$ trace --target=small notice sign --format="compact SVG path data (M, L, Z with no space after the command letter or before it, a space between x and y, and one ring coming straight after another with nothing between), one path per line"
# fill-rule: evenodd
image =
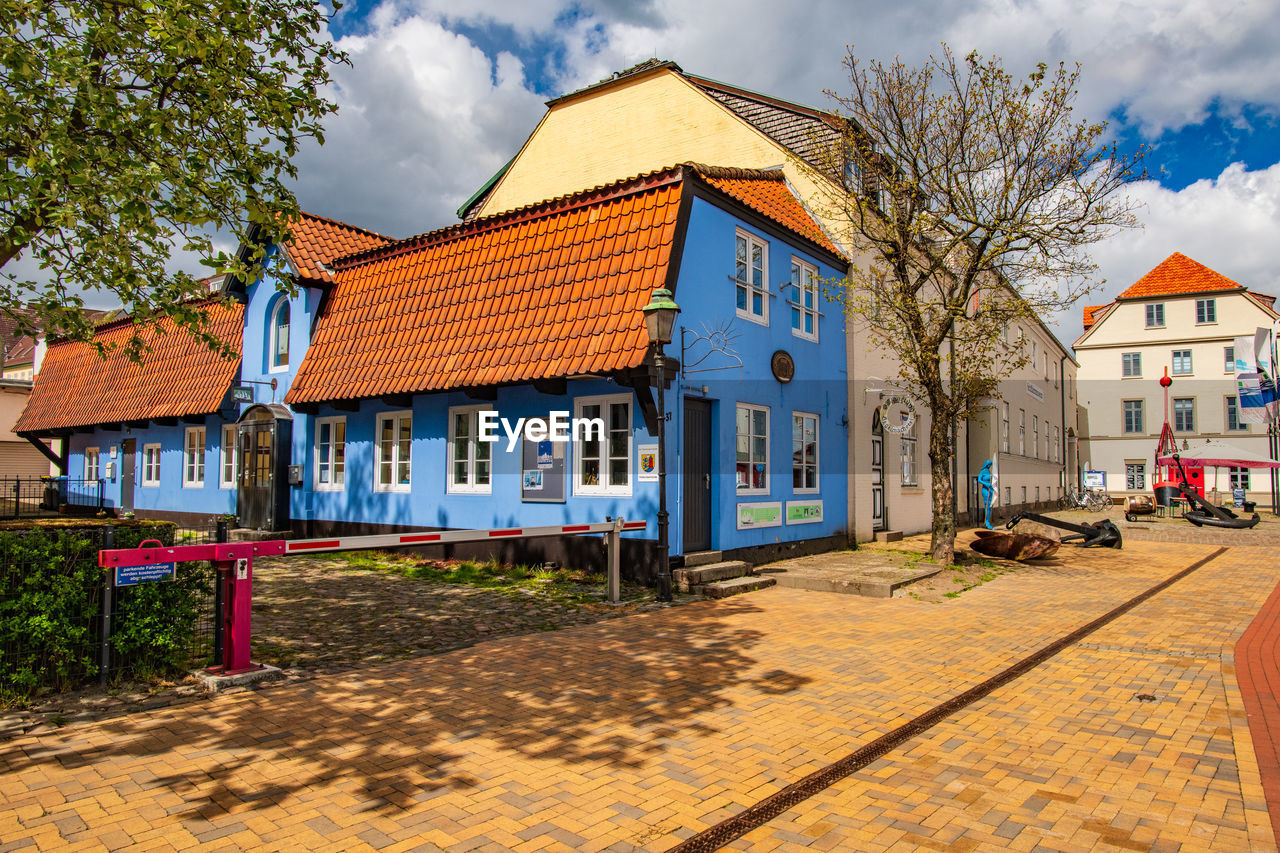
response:
M254 403L254 391L252 387L246 386L233 386L230 388L231 400L237 403Z
M737 505L737 529L741 530L768 527L778 527L782 525L782 502L762 502L760 503L741 503Z
M176 563L167 563L139 566L121 566L115 569L115 586L120 587L136 585L142 583L165 580L173 580L176 574Z

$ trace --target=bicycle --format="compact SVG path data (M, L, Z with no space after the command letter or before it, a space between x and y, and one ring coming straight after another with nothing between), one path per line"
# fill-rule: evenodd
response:
M1112 500L1108 492L1104 489L1088 489L1086 497L1086 510L1093 512L1099 512L1104 511L1112 505Z

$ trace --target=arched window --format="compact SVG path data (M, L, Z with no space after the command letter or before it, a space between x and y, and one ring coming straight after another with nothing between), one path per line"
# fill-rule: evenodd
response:
M289 364L289 343L290 307L288 298L281 297L277 302L271 315L269 341L270 351L270 358L269 362L272 369L287 368Z

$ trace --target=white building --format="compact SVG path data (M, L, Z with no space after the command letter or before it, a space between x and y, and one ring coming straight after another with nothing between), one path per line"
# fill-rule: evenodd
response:
M1171 378L1168 415L1178 448L1197 446L1211 439L1264 455L1268 454L1266 426L1244 423L1239 420L1234 375L1234 338L1253 335L1258 327L1270 328L1277 317L1273 297L1260 294L1176 252L1107 304L1084 308L1084 331L1074 346L1079 365L1080 426L1083 437L1080 452L1083 467L1106 472L1107 487L1113 495L1150 492L1155 471L1155 451L1164 420L1164 392L1158 381L1167 373ZM1206 489L1228 494L1231 488L1244 487L1254 500L1270 499L1270 480L1265 472L1231 469L1214 470L1206 470Z

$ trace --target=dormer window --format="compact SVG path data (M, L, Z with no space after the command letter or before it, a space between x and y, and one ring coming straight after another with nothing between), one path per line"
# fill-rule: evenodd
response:
M286 369L289 365L289 345L290 307L288 299L282 297L277 303L271 315L269 340L270 364L272 370Z

